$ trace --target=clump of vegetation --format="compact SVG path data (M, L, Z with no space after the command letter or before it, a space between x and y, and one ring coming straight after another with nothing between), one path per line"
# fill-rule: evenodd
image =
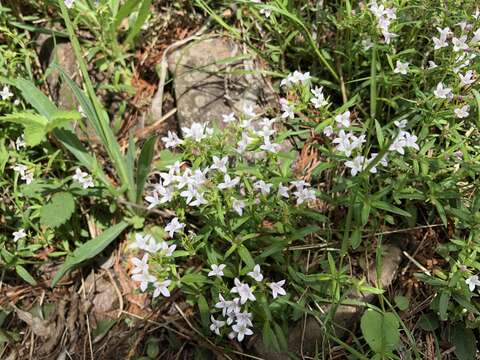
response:
M189 326L206 341L208 351L238 354L260 339L269 351L288 352L295 322L314 317L323 327L315 356L331 353L337 344L345 356L364 359L426 358L448 344L458 359L474 359L479 325L478 295L480 264L477 260L480 198L477 193L480 119L478 83L480 39L480 12L473 0L460 9L454 1L392 1L353 2L238 1L226 3L198 0L195 6L268 63L279 104L266 108L247 106L220 119L202 119L182 129L183 137L170 128L164 137L153 136L144 142L132 134L123 145L118 139L91 73L109 71L112 82L103 88L115 92L130 91L130 59L143 26L147 26L151 1L112 1L68 0L48 3L60 17L72 45L82 80L81 86L57 64L50 65L70 87L81 107L62 111L41 89L44 79L37 77L34 52L28 46L29 27L8 28L15 18L10 11L1 9L0 83L0 167L3 198L0 261L3 283L22 281L36 287L44 276L38 266L45 262L61 262L48 283L55 288L67 274L99 256L122 235L129 241L122 264L141 295L148 292L153 310L168 302L181 301L196 312ZM405 236L399 245L407 261L393 292L381 287L382 251L393 233ZM368 307L348 340L336 337L335 313L342 304ZM80 140L75 123L91 127L99 141L99 147ZM0 334L0 353L16 340L12 333ZM377 301L365 305L351 294L373 294ZM376 281L366 274L368 266L359 257L376 264ZM82 39L77 29L88 29L94 38ZM11 315L0 308L0 325ZM147 356L158 356L149 342ZM163 148L158 159L155 148ZM427 333L428 347L422 342Z

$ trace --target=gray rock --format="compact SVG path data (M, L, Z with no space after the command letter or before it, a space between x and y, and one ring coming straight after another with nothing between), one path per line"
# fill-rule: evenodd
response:
M241 111L245 105L254 106L266 106L274 97L271 88L265 79L261 76L258 61L231 59L243 54L241 46L232 40L224 37L211 37L191 42L172 52L168 58L168 67L174 78L174 88L177 107L177 116L180 127L188 127L194 122L216 121L221 126L222 115L235 111Z
M304 355L314 356L317 349L321 349L325 336L324 328L314 317L307 317L305 321L300 321L292 327L289 333L288 340L288 352L292 355L303 358ZM339 305L336 310L332 322L334 325L334 330L336 338L341 338L345 336L355 323L359 320L365 309L360 306L355 306ZM388 287L392 283L396 276L401 260L401 249L393 245L383 245L384 250L383 253L381 275L380 283L382 288ZM287 360L293 358L285 352L275 352L268 348L263 342L262 338L258 337L253 346L257 355L266 359ZM368 303L373 301L376 295L372 294L368 294L352 293L347 299ZM376 285L376 265L372 264L367 273L369 284ZM331 305L322 308L325 313L331 311Z

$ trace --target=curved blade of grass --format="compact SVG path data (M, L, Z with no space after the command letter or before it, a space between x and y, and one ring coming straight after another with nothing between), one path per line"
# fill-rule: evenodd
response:
M51 283L51 287L54 287L61 279L66 274L82 263L93 258L100 253L121 234L128 225L128 223L122 221L118 224L111 227L95 238L83 244L79 247L70 255L68 255L66 260L57 272Z
M143 0L134 23L128 34L126 41L127 44L131 44L139 33L148 16L150 12L150 8L152 1L153 0Z

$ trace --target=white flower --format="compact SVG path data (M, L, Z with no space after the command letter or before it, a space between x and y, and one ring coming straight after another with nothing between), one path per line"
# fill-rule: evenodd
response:
M474 35L472 39L471 40L472 43L475 44L479 42L480 42L480 28L476 30L473 34ZM478 9L477 10L478 12Z
M148 240L148 242L144 248L144 250L150 253L154 254L158 252L158 251L162 249L162 245L156 242L156 241L153 236L150 236Z
M352 160L350 160L345 162L345 166L351 169L351 174L352 176L356 176L357 174L363 170L365 163L365 157L360 155L356 157Z
M457 52L461 50L468 50L468 46L466 43L467 37L468 36L464 35L459 38L453 37L452 39L453 49L456 53Z
M279 100L281 107L281 109L283 112L281 117L284 118L288 118L293 119L294 117L294 113L293 108L284 97Z
M223 321L217 320L212 316L211 315L211 320L212 324L210 326L210 330L215 333L215 334L220 335L220 330L225 324L225 322Z
M273 153L277 153L280 149L280 145L275 143L271 143L269 138L264 138L264 144L260 146L260 149L263 150Z
M208 204L208 201L203 197L203 193L201 193L197 191L195 191L195 200L190 203L189 205L194 207L195 206L199 206L203 204Z
M161 139L164 143L166 148L174 148L179 145L182 144L182 140L177 136L177 134L171 131L168 131L168 133L167 137L162 137L162 139Z
M13 167L13 170L23 176L27 170L27 166L26 166L22 164L18 164Z
M278 191L278 196L283 196L281 197L289 198L288 187L283 185L284 184L279 184Z
M141 283L140 288L142 292L145 292L148 287L149 282L150 283L154 283L158 280L154 277L156 276L151 275L148 273L144 272L144 273L135 274L132 276L132 280L136 281Z
M168 288L168 287L171 283L171 280L165 280L162 282L155 281L153 284L154 288L155 288L153 294L153 298L155 298L159 296L161 294L165 297L170 297L170 292Z
M239 182L240 181L240 177L235 177L233 180L228 174L224 174L224 182L217 185L217 187L221 190L235 187Z
M259 12L267 18L269 18L271 16L272 10L273 9L262 8Z
M265 183L263 180L259 180L253 184L255 189L257 189L261 191L262 195L266 195L265 196L269 194L272 186L273 185L269 183Z
M256 116L256 114L254 110L254 106L252 105L250 105L244 104L243 108L243 112L247 117L251 117L252 118Z
M175 163L171 165L168 165L167 168L169 171L169 173L178 174L181 172L181 162L179 161L175 161Z
M233 201L232 207L236 213L240 216L244 215L243 214L243 210L245 207L245 203L243 200L239 200L235 199Z
M129 248L134 249L139 248L137 249L145 250L145 248L149 245L147 245L149 240L152 238L152 235L146 234L148 235L143 235L139 233L136 233L135 236L135 240L131 245L130 243Z
M71 9L73 7L75 0L64 0L64 3L67 8Z
M382 166L386 166L388 165L387 154L385 154L379 162ZM369 163L375 159L377 157L378 153L371 153L371 157L368 161Z
M226 173L227 172L228 156L226 156L220 159L219 157L215 156L213 156L213 164L211 167L211 169L216 169L224 173Z
M232 305L232 303L234 302L225 300L221 294L219 294L219 299L220 301L214 305L216 307L214 308L222 309L222 315L225 316Z
M179 232L179 230L182 230L185 226L185 224L184 223L180 223L177 217L174 217L167 225L165 228L165 231L168 232L170 237L173 238L174 233Z
M83 172L78 168L76 168L75 175L73 175L72 179L80 183L84 189L86 189L94 186L93 181L90 175L87 174L89 173Z
M149 268L148 261L149 255L145 253L141 260L140 258L133 257L131 260L134 266L134 270L133 268L131 272L133 274L145 273L148 273Z
M297 180L295 181L291 181L291 184L295 186L299 191L304 189L304 187L309 186L311 185L303 180Z
M394 125L398 128L401 129L405 128L408 124L408 122L405 118L404 120L398 121L394 121Z
M182 191L180 194L181 197L185 197L186 199L186 204L188 205L192 202L193 198L197 195L197 191L193 186L189 185L187 189L187 190Z
M227 124L235 121L235 115L232 111L232 113L226 115L222 115L223 119L223 122Z
M432 40L434 44L434 49L437 50L448 46L448 42L444 39L435 37L432 37Z
M253 324L251 320L252 318L252 313L250 313L246 311L242 312L238 312L234 315L236 315L236 321L237 325L244 324L247 326L253 326Z
M328 101L326 101L323 94L321 96L312 98L310 101L315 108L318 109L324 106L328 105Z
M328 137L330 137L333 133L333 127L329 125L330 126L326 126L323 130L323 134Z
M253 334L253 331L244 324L236 324L232 326L232 328L233 332L228 335L232 339L236 337L240 343L243 340L245 336L249 336Z
M384 40L386 44L390 44L391 40L392 39L398 36L397 34L386 31L382 31L382 35L384 36Z
M212 264L211 267L212 270L208 273L208 277L215 276L220 278L221 277L224 275L223 270L226 266L225 264L221 264L217 265L216 264Z
M20 239L23 238L27 237L27 234L26 234L24 229L22 228L15 232L13 232L13 237L14 235L13 241L16 242Z
M440 38L444 40L448 38L452 33L452 32L449 27L443 28L444 29L440 28L437 27L437 31L438 30L440 34Z
M169 246L169 245L166 241L162 241L160 244L160 248L165 257L171 257L176 248L176 245L174 244Z
M279 295L286 295L286 293L283 287L285 283L285 280L281 280L281 281L270 283L268 285L272 291L272 295L274 299Z
M247 273L248 276L252 277L255 281L260 282L263 280L263 276L261 272L260 265L257 264L253 269L253 271Z
M203 139L206 138L209 129L206 129L206 124L202 124L195 122L193 122L190 128L184 127L182 127L182 132L184 133L184 137L187 138L192 138L194 141L199 142Z
M301 188L294 192L294 194L297 198L296 204L299 205L310 200L312 200L312 201L316 199L315 192L313 189Z
M437 84L436 90L434 90L434 94L437 98L444 99L451 96L452 94L452 89L444 86L445 85L441 82Z
M162 204L168 202L170 202L173 198L174 193L174 189L171 187L165 187L158 184L157 185L155 188L157 192L161 197L159 200L159 203Z
M465 283L469 286L469 290L473 292L477 286L480 286L480 282L478 276L476 275L472 275L474 276L471 276L465 280Z
M338 124L338 127L341 128L343 127L348 128L350 125L350 115L351 115L350 111L346 111L345 113L337 115L335 118Z
M430 60L431 61L428 61L429 66L428 69L433 69L438 67L438 66L435 62Z
M31 171L27 171L22 177L21 175L21 179L24 180L26 184L30 184L33 180L33 172ZM84 187L85 189L85 186Z
M1 96L2 100L6 100L13 96L13 94L10 90L9 86L5 85L0 93L0 98Z
M152 195L148 195L145 197L145 201L150 204L147 207L148 210L152 209L157 206L160 202L160 198L159 200L158 195L155 191Z
M470 85L474 83L475 81L474 77L473 79L474 74L472 70L468 70L463 76L461 73L458 74L460 78L460 84L462 87Z
M404 155L404 147L407 145L403 136L398 136L389 147L389 151L396 151L402 155Z
M16 139L15 146L17 151L18 151L22 148L25 148L26 142L25 144L24 137L23 135Z
M374 44L373 43L370 38L369 38L362 40L361 44L364 50L367 51L371 48L372 48Z
M419 148L419 147L417 143L417 136L409 133L405 133L405 146L408 147L416 149L418 152Z
M235 278L234 281L235 286L231 289L231 293L237 293L240 297L240 304L244 305L247 300L254 301L256 300L255 295L254 297L253 293L248 284L247 284L240 282L238 278Z
M395 73L406 75L408 71L409 62L402 63L401 61L397 60L396 62L396 66L394 70L394 74Z
M469 109L470 109L469 105L465 105L460 108L455 108L454 111L456 117L459 118L465 118L469 116Z
M193 179L191 179L191 171L188 167L181 176L176 176L175 179L176 183L177 181L176 187L177 189L181 189L187 185L193 185Z

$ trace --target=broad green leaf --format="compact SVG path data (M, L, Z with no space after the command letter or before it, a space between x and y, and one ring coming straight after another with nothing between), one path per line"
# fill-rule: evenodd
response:
M152 162L154 155L156 141L156 137L152 136L145 142L143 146L137 162L136 175L136 192L137 203L141 202L143 198L143 194L146 181L150 172Z
M435 314L431 313L427 313L421 315L418 322L418 326L422 329L426 331L432 331L436 330L439 326L439 322L437 317Z
M124 229L129 225L123 221L111 227L95 238L88 241L79 247L70 255L69 255L64 263L57 272L53 278L51 286L54 287L65 274L70 271L83 262L91 259L100 253L121 234Z
M0 121L3 121L15 123L22 125L24 127L24 131L25 141L27 145L32 146L38 145L44 138L46 134L46 128L48 123L48 119L44 116L26 112L16 113L10 114L0 117Z
M49 203L43 205L40 211L40 224L47 227L51 227L55 228L63 224L68 220L69 220L74 211L75 207L75 202L73 197L71 193L65 192L60 192L53 195Z
M25 281L29 284L36 287L37 283L36 281L24 267L20 265L16 265L15 269L17 274Z
M404 296L403 296L398 295L394 297L395 303L400 310L403 311L407 310L409 306L409 298Z
M30 81L20 78L13 80L2 79L1 80L14 86L21 91L21 93L26 102L27 102L44 117L48 118L58 110L54 103L41 91L32 83Z
M377 354L386 355L392 352L399 342L400 338L399 333L399 324L398 320L393 313L381 313L372 309L368 309L361 318L361 326L362 334L372 350Z
M57 112L53 114L49 120L49 122L47 125L47 132L49 132L58 127L62 127L63 125L72 121L77 121L81 120L82 116L78 111L57 111Z
M452 342L455 347L455 354L459 360L472 360L476 359L475 355L477 351L477 341L472 329L466 328L464 322L458 323L454 326L452 336Z

